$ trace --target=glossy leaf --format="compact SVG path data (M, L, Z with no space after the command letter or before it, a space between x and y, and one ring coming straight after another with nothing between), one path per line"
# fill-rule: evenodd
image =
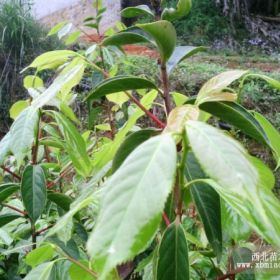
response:
M109 37L103 40L102 44L104 45L102 46L118 46L118 47L129 44L149 43L151 43L151 42L147 36L144 36L144 35L137 32L127 31L123 32L120 32Z
M142 24L137 24L137 28L138 27L148 33L155 41L160 53L161 58L163 63L166 63L173 53L176 46L176 39L177 41L176 31L174 27L170 22L163 20L159 21L157 21L152 23Z
M8 183L0 185L0 202L2 202L4 201L10 196L20 189L20 188L19 184L13 183Z
M199 182L191 185L190 189L191 195L195 204L200 218L204 226L205 231L207 238L213 249L218 259L221 259L223 238L222 235L221 209L220 198L217 192L210 186L204 183ZM193 153L189 153L187 159L185 170L186 178L190 181L197 179L206 178L206 177L199 164L195 158Z
M224 91L230 84L239 79L246 74L247 71L237 70L231 70L222 73L216 76L205 83L199 92L196 100L196 104L201 104L206 102L221 101L236 101L238 96L234 93L228 90Z
M274 79L265 75L259 74L249 74L244 77L243 82L247 79L250 78L259 78L265 80L268 84L277 89L280 90L280 81Z
M272 244L280 246L280 227L279 223L280 215L280 205L278 200L268 186L264 186L264 180L262 180L257 168L251 163L249 155L240 144L230 137L217 129L201 122L189 121L186 126L187 135L194 153L203 169L213 180L205 180L205 182L211 185L220 195L239 215L245 219L256 232Z
M121 16L126 18L130 18L144 15L149 16L154 16L154 14L152 10L151 10L149 6L145 5L137 5L139 6L129 7L128 7L122 10L121 12Z
M65 147L72 161L75 168L79 174L85 177L89 176L91 172L92 168L90 159L88 155L87 150L86 144L83 138L78 130L71 121L70 121L64 116L58 112L52 111L52 113L58 125L60 130L64 137L65 143Z
M65 237L63 241L65 242L65 243L71 239L73 223L72 220L75 215L82 209L88 206L89 204L94 203L96 204L96 199L94 195L89 195L88 197L83 200L79 201L75 201L68 212L58 220L54 227L51 228L48 232L45 238L51 237L52 236L56 234L60 238L61 236ZM70 235L68 235L68 231L70 231Z
M270 146L272 149L277 163L277 167L275 168L279 168L280 166L280 134L274 126L262 115L256 112L253 112L253 114L255 118L258 122L266 134L268 139L269 139Z
M152 82L146 79L132 76L116 76L118 77L110 78L105 80L99 84L97 86L87 97L87 100L98 99L108 94L125 91L141 89L157 89L156 85Z
M97 278L93 276L83 269L77 265L73 263L70 267L69 270L69 275L71 280L81 280L79 279L86 280L96 280ZM81 262L85 267L89 267L89 263L87 261L83 261Z
M182 61L190 57L199 52L205 51L207 48L200 46L201 47L183 46L179 46L177 47L176 47L172 55L167 62L167 71L169 75L170 75L176 66L177 65Z
M131 259L146 248L150 241L154 237L161 220L161 214L168 196L171 191L176 167L176 146L172 137L166 134L154 137L146 141L135 149L126 159L122 165L105 184L99 216L95 228L88 241L87 248L90 255L101 269L100 279L106 279L106 275L115 267L120 264Z
M43 169L38 165L33 165L31 166L27 166L24 171L22 178L21 187L21 194L23 203L26 210L29 216L32 220L34 222L39 218L43 211L45 207L47 195L46 192L46 188L45 175Z
M191 9L192 5L192 0L178 0L178 3L176 8L166 8L163 10L161 18L165 20L174 21L172 20L177 20L188 15Z
M28 107L29 107L29 101L27 100L20 100L13 104L9 111L10 115L10 119L11 118L14 120L18 117L21 112Z
M31 88L40 88L44 87L44 83L42 79L36 76L30 75L29 75L24 78L24 86L26 90L27 88L27 90Z
M58 77L54 80L50 87L46 89L43 93L33 100L32 105L32 106L36 108L40 108L46 105L53 105L53 103L50 104L51 101L52 103L59 93L59 92L63 91L64 93L68 92L79 83L82 77L84 72L85 66L83 63L74 66L68 71L62 71Z
M114 157L112 167L112 172L114 173L121 165L128 156L134 149L147 140L158 133L159 132L154 129L142 129L144 130L137 131L129 135L123 142L120 146L115 156Z
M53 267L55 263L54 261L52 262L48 262L41 264L34 269L29 272L24 279L25 280L49 280Z
M29 253L26 257L25 261L26 263L34 268L35 267L42 263L52 259L53 258L55 254L55 250L53 245L49 244L47 244L37 248Z
M55 34L64 27L67 23L68 22L61 22L57 24L53 27L51 29L47 35L50 36Z
M7 155L10 151L10 147L11 135L9 131L1 140L0 143L0 163L3 163L4 160Z
M124 92L117 92L119 93L115 93L107 95L106 96L106 97L109 101L114 103L118 105L120 107L126 102L130 99L129 98Z
M160 280L168 280L172 279L181 280L190 280L189 271L188 248L184 230L181 224L172 223L164 232L159 248L158 253L158 261L156 271L156 275L155 279Z
M69 50L55 50L57 51L52 51L44 53L36 58L30 65L23 70L24 71L29 68L35 68L39 71L47 69L54 69L61 65L65 63L71 58L76 57L78 54L76 52Z
M20 114L14 122L10 130L10 148L19 163L21 162L26 154L31 148L32 144L34 140L35 133L39 119L38 110L31 106L30 106L20 113Z
M244 240L247 240L250 236L252 231L250 226L249 226L247 221L243 218L230 206L225 202L222 202L222 220L223 230L228 237L236 242Z
M187 96L177 92L171 92L172 97L174 102L176 106L181 106L187 102L188 98Z
M60 193L52 192L48 192L47 197L48 199L56 204L64 210L67 211L69 211L71 203L73 202L73 199L70 197L64 194Z
M76 31L72 33L68 36L68 37L65 42L66 46L67 44L68 46L76 43L81 34L81 32L80 31Z
M2 227L7 224L15 220L15 219L22 218L23 216L15 214L2 214L4 215L0 215L0 227Z
M199 108L193 105L183 105L185 106L180 106L173 109L170 113L168 117L167 124L164 130L164 132L169 133L180 133L183 131L185 124L187 120L198 120L199 114Z
M249 136L262 143L269 144L270 142L264 130L259 123L252 114L239 104L231 102L207 102L200 105L200 109L201 109L209 113L234 126L239 129L245 134Z

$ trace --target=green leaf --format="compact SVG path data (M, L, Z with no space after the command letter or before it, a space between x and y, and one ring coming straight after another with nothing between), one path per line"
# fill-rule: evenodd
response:
M51 262L49 262L41 264L34 269L29 272L23 280L50 280L50 276L54 265L55 263L55 261Z
M248 154L242 146L229 136L215 128L204 123L192 121L188 121L186 128L188 138L193 151L203 169L212 180L205 179L205 182L212 186L229 205L242 217L247 221L256 232L273 245L280 246L280 226L279 222L280 216L280 206L279 201L274 195L268 186L264 186L264 181L259 173L257 168L253 165Z
M75 52L70 50L55 50L57 51L52 51L44 53L36 58L29 66L22 70L22 72L28 69L29 68L37 68L37 71L39 71L47 69L54 69L61 65L65 63L71 58L78 56L79 55Z
M4 215L0 215L0 227L2 227L7 224L15 220L16 219L24 217L16 214L2 214Z
M173 100L176 106L180 106L186 103L188 99L189 98L185 95L177 92L171 92L171 94L173 98Z
M146 248L150 241L154 237L161 220L161 214L168 196L172 188L176 166L176 146L174 140L168 134L154 137L146 141L135 149L126 159L121 166L106 183L104 188L100 211L95 228L88 241L87 248L90 255L101 269L100 280L105 279L108 274L114 267L131 259Z
M37 266L42 263L52 259L53 258L55 254L55 250L53 245L49 244L46 244L31 251L26 257L25 262L33 268Z
M64 92L64 94L69 91L74 87L79 84L79 83L82 78L85 69L85 65L81 61L81 64L78 64L74 66L66 71L65 70L61 72L59 76L54 80L50 87L46 89L43 93L33 100L32 105L32 106L36 108L40 108L46 105L53 105L53 103L49 104L47 103L53 102L59 92Z
M179 0L177 5L176 9L172 8L166 8L163 10L161 18L164 20L168 20L170 21L177 20L188 15L191 9L192 5L192 1L190 0Z
M221 101L236 101L237 97L237 96L234 92L224 91L230 84L239 79L244 75L248 72L247 71L239 70L231 70L222 73L214 77L205 83L199 92L195 103L199 105L206 102Z
M55 118L60 130L64 137L65 143L65 147L77 172L81 175L85 177L89 176L92 170L91 162L87 152L87 149L85 141L76 127L64 116L60 113L53 111L51 113Z
M158 254L158 261L156 271L156 275L155 279L160 280L168 280L172 279L181 280L190 280L189 271L188 248L184 230L181 224L172 223L165 231L160 244Z
M223 239L222 234L221 211L220 198L217 192L210 186L204 183L197 183L193 184L190 188L191 195L195 204L200 218L204 226L205 231L207 238L213 249L218 259L220 259L222 254L222 243ZM186 176L189 181L206 177L199 164L195 158L193 153L189 153L187 159L185 168Z
M141 89L157 89L157 86L152 82L146 79L132 76L118 76L116 77L110 78L103 81L99 84L97 86L87 97L86 100L98 99L108 94L110 94L125 91Z
M73 25L72 23L68 23L62 27L57 33L58 38L61 39L65 36L71 31Z
M259 74L249 74L244 77L243 82L247 79L250 78L259 78L265 80L268 84L277 89L280 90L280 81L274 79L265 75Z
M73 263L70 267L69 269L69 273L71 280L82 280L80 279L87 280L96 280L96 277L93 276L79 266ZM81 261L81 262L85 267L89 267L89 263L86 261Z
M49 36L53 35L59 32L59 30L63 28L67 23L68 22L61 22L57 24L49 31L50 32L46 35Z
M0 163L3 163L4 160L7 155L10 151L10 147L11 135L9 131L1 140L0 143Z
M190 57L199 52L205 51L207 48L200 46L201 47L183 46L180 46L176 47L172 55L167 62L167 71L169 76L177 65L182 61Z
M76 43L77 39L80 37L81 33L80 31L74 31L76 32L71 33L66 40L65 43L67 46L71 45Z
M126 32L120 32L104 39L102 43L103 46L109 46L111 45L120 47L121 46L131 44L147 43L151 43L151 41L145 36L136 32L128 31L124 31Z
M236 242L244 240L247 240L250 236L252 231L246 220L239 215L234 209L225 202L223 200L221 204L222 206L222 224L223 230L229 238L234 240Z
M207 102L200 105L200 109L201 109L211 114L232 125L241 130L245 134L249 136L262 143L269 145L270 142L264 130L259 123L252 114L239 104L231 102Z
M10 112L10 119L11 117L14 121L22 111L28 107L29 107L29 101L27 100L20 100L13 104L11 108L10 109L9 114Z
M43 169L38 165L33 165L26 167L23 173L21 185L21 194L24 206L29 216L32 220L34 222L39 218L43 211L45 207L47 195L46 192L46 188L45 175Z
M71 203L73 202L73 199L70 197L64 194L60 193L52 192L48 192L47 197L48 199L56 204L64 210L67 211L69 211Z
M131 134L123 141L114 157L112 167L112 173L113 173L118 169L128 156L134 149L147 140L158 133L159 132L154 129L142 129L144 130L137 131Z
M10 130L10 147L11 151L15 156L19 164L23 159L25 155L31 148L32 144L34 140L35 133L39 119L38 110L31 106L30 106L20 113L20 114L14 122Z
M144 113L140 108L136 108L132 114L130 116L127 122L126 123L115 136L113 143L109 143L100 149L101 150L94 154L94 169L97 171L101 170L104 166L112 160L123 140L127 134L133 127L139 118L143 116L145 114ZM143 97L140 101L140 102L145 108L149 110L157 96L158 92L154 90L152 90Z
M24 78L24 85L25 89L36 88L34 89L39 88L40 88L44 87L44 83L42 79L36 76L30 75L29 75Z
M6 200L7 198L20 189L19 184L13 183L5 183L7 184L0 185L0 202L2 202Z
M107 95L106 96L106 97L109 101L114 103L118 105L119 107L123 107L121 106L130 99L129 98L124 92L117 92L119 93L115 93Z
M154 16L154 14L152 10L151 10L149 6L145 5L137 5L139 6L129 7L128 7L122 10L121 12L121 16L125 18L131 18L144 15L149 16Z
M137 28L138 27L148 33L155 41L160 53L161 58L163 63L166 63L173 53L174 50L176 46L176 39L177 41L176 31L174 27L170 22L163 20L159 21L157 21L152 23L142 24L137 24Z
M259 113L255 112L253 112L253 115L260 125L264 131L267 136L269 140L270 146L272 149L274 154L275 160L276 158L277 165L276 169L280 167L280 134L276 129L264 116Z
M173 109L170 113L168 117L167 124L164 130L164 132L171 133L182 133L184 127L187 120L198 120L199 116L199 110L197 106L187 104L187 105L180 106Z

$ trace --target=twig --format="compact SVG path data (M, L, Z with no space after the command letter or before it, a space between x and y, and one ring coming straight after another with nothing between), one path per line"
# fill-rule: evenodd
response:
M13 172L8 168L3 165L0 166L1 168L2 169L6 172L13 176L15 178L19 180L20 182L21 180L21 176L20 176Z
M98 277L97 273L93 271L78 261L71 257L65 254L63 255L71 262L75 264L81 268L89 274L96 278L98 278Z
M130 99L133 102L147 115L161 128L164 128L166 125L163 123L154 115L148 110L133 96L128 92L126 91L124 91L125 93ZM87 60L88 63L93 66L93 67L104 75L104 77L109 78L110 78L110 75L105 71L93 63ZM170 99L170 96L169 97Z
M166 213L164 212L163 211L162 217L167 227L168 226L171 224L171 223Z
M42 229L35 232L36 236L37 236L43 233L54 226L54 224L52 224L48 226L47 227Z
M5 203L1 203L2 206L5 207L9 208L25 216L28 214L26 212L21 210L18 208Z
M163 92L165 104L167 115L171 112L171 100L169 90L169 80L167 72L166 64L165 63L161 63L161 73L163 89Z

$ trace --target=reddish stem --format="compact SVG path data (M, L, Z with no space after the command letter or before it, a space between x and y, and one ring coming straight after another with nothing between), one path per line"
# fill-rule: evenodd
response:
M3 203L1 203L3 207L6 207L11 209L25 216L27 213L21 210L16 207Z
M168 226L171 224L171 223L166 213L164 212L163 211L162 217L167 227Z
M20 182L21 180L21 176L20 176L13 172L8 168L3 165L0 166L1 168L2 169L6 172L13 176L15 178L19 180Z
M54 224L52 224L48 226L47 227L37 231L36 233L35 231L36 236L37 236L43 233L54 226Z
M157 123L158 126L163 129L166 125L162 122L154 115L141 104L134 96L127 92L125 92L125 94L144 112L156 123Z

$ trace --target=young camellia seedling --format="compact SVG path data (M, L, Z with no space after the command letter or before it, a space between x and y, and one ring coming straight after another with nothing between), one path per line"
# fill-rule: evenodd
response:
M152 18L150 23L138 24L128 28L118 23L117 30L109 29L101 41L85 50L58 50L41 54L24 71L34 68L36 74L25 76L24 85L31 97L27 100L17 102L10 110L15 122L0 144L0 159L3 169L10 174L11 181L0 186L0 199L2 206L0 218L1 229L2 267L4 278L17 274L27 280L68 279L74 280L87 279L156 279L160 280L185 279L226 279L247 270L234 268L236 263L248 262L240 252L240 248L253 253L252 243L245 243L252 235L273 246L280 246L280 204L273 192L275 181L273 172L259 159L251 155L236 138L235 130L270 149L275 159L275 171L280 165L280 134L261 114L247 110L237 102L244 83L249 79L256 78L265 80L270 86L280 90L280 82L264 76L238 70L224 72L206 82L194 98L189 99L182 94L170 92L170 80L174 69L181 61L205 49L205 47L177 46L175 29L172 22L188 15L191 8L191 0L179 0L175 8L161 8L153 1L155 11L145 5L123 9L121 15L128 18L143 15ZM122 47L129 44L145 44L157 50L159 59L160 84L140 76L120 75L116 58L121 55ZM74 94L76 85L91 77L93 86L82 98L89 108L89 118L78 118L70 106L78 96ZM66 36L66 44L73 44L81 34L79 30L69 34L72 25L68 23L61 23L50 30L50 35L58 34L61 38ZM97 14L84 20L84 25L99 32L101 18L107 10L99 0L94 2ZM232 131L224 131L215 126L214 117L230 125ZM51 83L43 81L41 73L50 69L54 75ZM97 114L97 105L103 114L102 121L93 125ZM120 114L125 120L120 126L116 120ZM259 271L249 271L257 279Z

